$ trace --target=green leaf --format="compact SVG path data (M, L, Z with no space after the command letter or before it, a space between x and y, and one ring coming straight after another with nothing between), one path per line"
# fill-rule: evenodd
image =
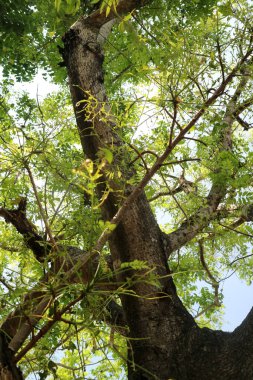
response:
M103 152L105 159L109 162L107 163L111 164L113 160L113 155L112 151L107 148L103 148L99 149Z
M121 269L123 269L130 268L135 270L148 269L149 267L147 263L147 262L139 260L135 260L130 262L125 262L121 263Z

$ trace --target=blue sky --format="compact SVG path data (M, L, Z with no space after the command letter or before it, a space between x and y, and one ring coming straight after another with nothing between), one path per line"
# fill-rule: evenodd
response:
M243 283L235 274L226 280L223 287L224 300L225 310L223 326L223 330L232 331L241 323L248 313L253 305L253 285L247 286L244 281Z

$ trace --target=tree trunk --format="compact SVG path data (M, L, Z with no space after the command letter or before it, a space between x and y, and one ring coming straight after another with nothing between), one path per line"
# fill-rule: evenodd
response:
M247 322L231 334L199 328L178 297L167 263L167 259L162 235L143 191L129 206L120 222L110 238L109 243L115 269L119 269L122 263L139 260L147 263L159 280L159 285L154 286L148 280L148 275L145 269L118 274L118 281L128 283L127 292L121 294L122 306L129 329L128 350L128 380L153 379L167 380L172 379L182 380L199 379L253 379L252 345L247 348L248 355L240 356L244 336L248 339L252 332L252 315L250 314ZM121 179L116 177L116 167L120 167L126 178L131 176L131 169L127 167L126 156L122 157L119 148L124 149L123 143L116 134L113 119L105 121L100 116L104 105L108 116L109 111L103 83L103 53L99 42L100 28L104 23L100 14L98 18L79 19L64 36L64 59L68 72L71 93L80 137L85 156L95 162L99 160L99 153L104 147L114 152L114 163L106 165L103 172L104 183L98 186L98 193L102 196L108 182L112 191L103 204L102 209L104 220L110 220L118 210L124 198L132 191L128 187L125 192L118 193L125 187ZM211 198L208 213L214 212L222 196L214 194L218 200L215 204ZM184 239L184 231L179 230L177 240ZM108 176L109 171L115 173L113 180ZM89 110L88 103L92 107L93 115Z
M17 366L14 359L14 354L8 347L8 341L5 334L1 333L0 336L0 380L24 380L24 379L21 372Z
M130 330L129 349L129 379L154 377L167 379L171 371L168 367L168 362L174 362L174 349L176 342L182 339L187 327L195 326L194 320L185 309L176 295L176 291L167 266L161 231L157 224L144 193L141 193L128 209L109 241L115 270L119 268L121 263L139 260L147 263L160 280L159 288L149 284L144 271L119 275L118 280L124 283L131 274L132 276L131 290L136 296L122 295L121 298L126 320ZM97 99L96 111L98 115L101 108L107 101L104 90L103 83L102 60L103 54L97 40L99 30L79 19L64 37L65 50L64 59L67 66L71 91L80 137L85 155L94 160L98 159L99 149L105 147L112 150L114 146L118 147L124 145L112 131L113 122L104 123L99 116L92 118L87 113L85 107L90 95ZM120 201L119 196L111 193L104 203L103 210L104 218L110 220L117 210ZM118 184L110 183L111 187L116 189ZM126 167L121 163L122 171L126 171ZM116 157L119 163L122 157ZM114 169L106 167L108 171ZM144 277L141 281L138 276ZM106 171L104 175L106 183ZM100 193L104 190L100 188Z

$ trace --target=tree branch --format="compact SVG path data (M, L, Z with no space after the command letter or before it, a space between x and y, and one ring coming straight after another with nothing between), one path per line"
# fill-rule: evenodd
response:
M51 320L48 321L40 330L37 335L35 335L25 347L16 355L15 360L16 364L30 349L32 349L41 338L45 336L48 331L52 328L54 324L60 320L62 315L68 311L70 311L73 306L84 298L85 294L82 292L76 299L72 301L60 311L56 311ZM25 340L27 336L27 330L25 333L24 329L22 330L25 334L26 332L25 336L21 336L21 334L20 333L15 336L19 338L15 340L17 341L20 339L21 342ZM9 345L13 350L13 346L15 347L14 351L16 351L18 347L13 338Z
M94 26L99 27L114 19L131 12L136 9L140 8L147 4L151 2L150 0L121 0L118 4L116 9L116 13L113 6L111 6L109 14L106 14L106 9L101 12L98 10L93 13L87 18L86 17L87 22Z
M211 188L209 193L205 200L206 206L199 208L193 215L183 222L177 230L167 235L167 252L168 256L174 251L186 244L208 225L211 220L215 219L215 213L219 204L225 196L227 189L224 185L214 183ZM245 68L245 63L253 51L251 48L241 61L241 64L237 64L237 71L242 71L246 73L240 81L232 97L228 104L223 120L226 126L221 136L221 145L219 149L220 150L230 151L232 146L231 135L232 132L231 128L235 120L234 115L236 103L243 89L246 85L249 79L247 71L247 65ZM222 82L221 86L227 81L229 76L231 81L236 72L234 72L231 78L232 72L228 76L226 80ZM214 94L216 98L222 91L217 89ZM248 64L251 64L252 57Z
M51 245L52 245L52 249L57 250L57 245L51 231L51 229L48 222L46 214L43 209L38 193L36 185L30 168L28 164L29 163L25 163L25 167L28 173L32 186L34 193L39 209L41 216L45 226L46 231L49 237Z
M31 249L35 256L38 261L43 263L45 259L51 250L52 248L51 244L43 239L38 233L35 225L27 219L26 214L26 199L24 203L24 198L21 198L18 208L15 210L9 210L4 208L0 208L0 217L3 217L7 223L11 223L16 229L24 238L26 245Z

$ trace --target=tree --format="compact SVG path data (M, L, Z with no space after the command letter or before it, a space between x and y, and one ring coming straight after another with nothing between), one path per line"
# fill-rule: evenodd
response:
M1 218L1 288L2 322L0 340L0 378L5 379L22 379L35 371L41 379L121 378L122 367L126 367L128 379L251 379L253 375L252 323L253 308L241 324L231 333L216 330L220 315L222 296L219 287L228 274L235 271L248 282L252 280L250 244L253 217L252 194L252 135L251 131L253 38L251 22L252 4L246 1L205 2L117 0L100 1L100 9L93 11L90 6L97 1L81 4L76 1L56 2L56 9L48 1L20 4L20 18L6 10L6 26L2 31L5 47L12 61L2 58L6 77L13 72L20 79L30 77L38 64L46 68L56 81L64 83L65 68L57 66L59 59L56 47L57 42L63 59L59 66L66 66L71 101L64 85L58 94L52 94L41 102L30 99L27 94L21 94L15 101L9 78L3 81L1 100ZM15 54L15 35L18 25L22 25L17 58ZM167 216L166 224L159 223L161 211ZM65 32L60 43L60 34L65 27ZM93 364L93 370L88 370L88 364ZM75 114L73 119L71 103Z

